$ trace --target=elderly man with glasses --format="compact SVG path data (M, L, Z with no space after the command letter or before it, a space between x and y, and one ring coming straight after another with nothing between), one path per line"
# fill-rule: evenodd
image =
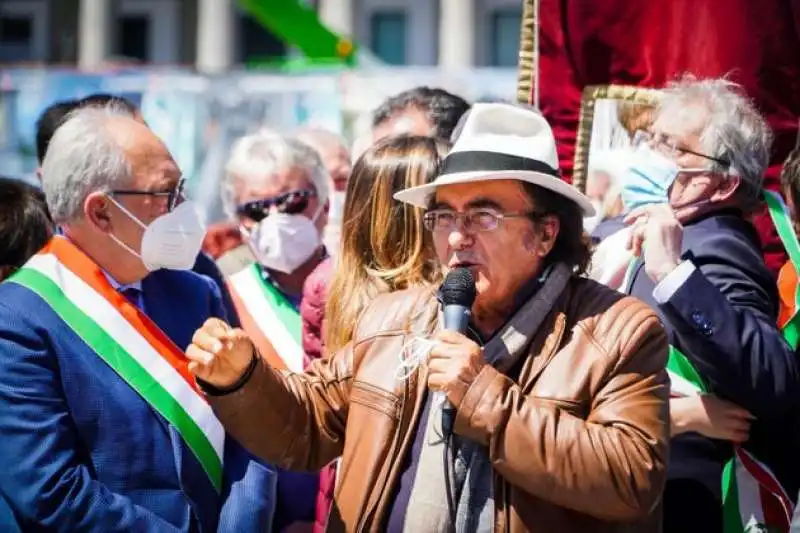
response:
M242 327L255 342L261 354L275 367L300 373L308 362L302 347L302 323L299 312L305 280L328 255L321 238L328 219L330 177L318 153L304 142L264 129L235 141L227 166L222 191L224 205L231 218L237 223L255 261L227 278L228 286ZM279 476L275 531L281 531L286 525L295 524L295 528L310 527L315 517L315 500L318 487L318 475L280 471Z
M297 470L316 469L342 455L339 483L329 527L332 531L447 532L654 532L660 525L659 501L665 479L668 431L667 341L654 312L642 303L581 277L590 256L581 218L594 212L588 199L559 178L555 142L549 125L538 112L505 104L475 104L434 183L399 192L397 199L428 210L425 217L446 282L440 292L444 300L457 291L462 327L454 328L442 315L435 291L423 287L377 297L363 314L352 342L345 348L311 364L304 374L284 373L259 356L247 334L215 319L206 323L187 350L192 369L218 416L245 446L263 458Z
M762 200L762 176L769 161L770 133L764 121L735 84L722 80L696 80L688 77L666 88L650 131L636 134L637 150L623 184L622 199L630 210L625 221L631 226L629 244L636 257L628 270L627 292L649 303L656 310L668 330L671 344L670 360L672 431L668 480L665 495L665 532L685 533L740 530L751 522L786 532L789 523L782 508L790 509L800 482L797 460L798 408L800 381L797 358L776 327L778 298L775 281L762 260L759 239L748 218Z
M226 318L217 286L209 279L189 271L195 262L205 231L191 202L184 199L181 172L163 143L127 110L112 103L107 106L76 109L53 135L41 168L48 210L62 231L0 285L0 489L22 531L187 533L196 531L257 532L269 530L274 512L276 472L255 460L226 433L189 374L183 350L197 328L209 317Z

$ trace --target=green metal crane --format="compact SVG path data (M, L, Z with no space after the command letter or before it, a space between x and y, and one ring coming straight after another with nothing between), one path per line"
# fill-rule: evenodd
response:
M336 67L356 65L356 45L349 39L339 35L323 25L314 9L297 0L239 0L239 5L243 11L252 17L284 42L299 49L305 55L303 59L284 61L279 65L285 70L302 70L310 67L331 66Z

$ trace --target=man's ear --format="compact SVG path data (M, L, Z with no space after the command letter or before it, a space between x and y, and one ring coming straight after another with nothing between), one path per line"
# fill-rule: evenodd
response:
M741 176L727 175L726 177L722 178L719 186L711 196L711 200L718 201L730 200L736 193L741 183Z
M560 223L559 218L553 215L550 215L543 218L536 223L539 229L541 236L539 243L537 243L536 250L537 255L542 258L546 257L552 250L555 245L560 229Z
M83 207L85 220L93 226L105 233L111 233L112 229L112 222L108 212L112 204L107 195L101 192L93 192L86 197Z

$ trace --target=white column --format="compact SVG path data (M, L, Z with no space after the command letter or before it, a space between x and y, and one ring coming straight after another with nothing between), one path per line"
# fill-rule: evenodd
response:
M445 70L458 70L470 68L474 65L475 33L475 9L474 0L440 0L439 21L439 67Z
M197 50L196 66L199 72L210 73L221 73L230 69L234 61L234 22L235 12L232 0L198 0Z
M319 17L322 23L334 31L345 37L353 37L353 0L319 0L318 6L318 11Z
M112 37L113 31L116 26L114 17L112 0L80 0L79 16L78 64L80 69L91 70L100 68L107 59L111 56L113 47Z

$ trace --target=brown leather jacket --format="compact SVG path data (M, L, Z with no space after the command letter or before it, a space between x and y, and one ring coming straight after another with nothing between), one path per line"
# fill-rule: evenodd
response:
M588 279L573 278L538 331L516 383L488 365L465 392L455 420L454 431L487 446L495 472L495 531L550 533L660 532L661 526L660 500L665 480L669 428L666 336L654 312L638 300L621 295ZM304 374L279 373L261 362L246 386L231 395L208 398L227 431L254 453L268 461L290 469L318 470L341 454L341 471L329 531L383 531L401 473L402 459L409 451L424 402L426 378L424 367L407 381L398 381L395 374L404 342L437 318L437 304L430 291L414 290L381 296L365 311L353 343L328 359L315 361Z

